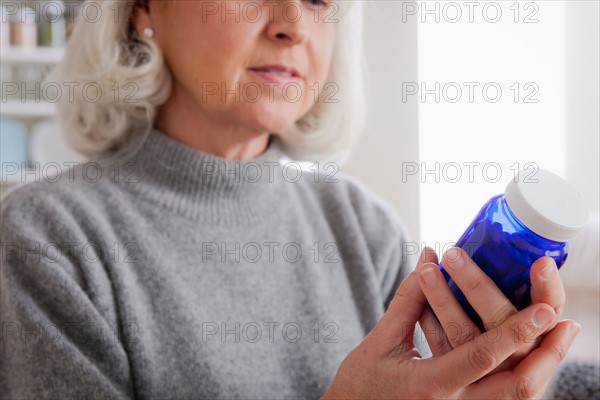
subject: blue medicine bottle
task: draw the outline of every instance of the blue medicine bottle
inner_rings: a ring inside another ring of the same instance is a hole
[[[531,303],[530,290],[530,268],[534,261],[543,256],[549,256],[554,259],[559,269],[564,263],[568,254],[568,243],[584,226],[588,218],[587,207],[580,195],[565,181],[557,175],[542,169],[531,170],[527,169],[520,171],[507,186],[504,194],[495,195],[484,205],[455,245],[462,248],[487,275],[491,278],[518,310],[525,308]],[[440,262],[439,266],[450,288],[465,311],[482,332],[485,331],[482,321]]]

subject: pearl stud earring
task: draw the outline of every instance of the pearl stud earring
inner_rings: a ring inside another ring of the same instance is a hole
[[[145,36],[147,38],[152,38],[154,35],[154,30],[152,28],[148,27],[143,30],[144,37]]]

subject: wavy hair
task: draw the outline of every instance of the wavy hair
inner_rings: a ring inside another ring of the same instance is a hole
[[[134,137],[146,134],[152,129],[158,108],[169,98],[172,86],[172,77],[161,51],[154,41],[139,35],[133,27],[132,15],[136,6],[148,7],[139,0],[110,0],[98,2],[86,0],[82,3],[81,10],[92,4],[101,17],[96,20],[79,17],[69,38],[64,57],[46,78],[44,82],[67,83],[77,86],[68,96],[61,96],[57,102],[58,119],[65,141],[77,152],[87,157],[93,157],[123,145]],[[363,129],[366,111],[362,36],[363,28],[362,2],[342,1],[337,2],[335,46],[327,82],[332,83],[327,90],[320,90],[319,97],[310,110],[285,131],[273,133],[280,138],[283,149],[292,159],[306,161],[334,160],[344,162]],[[130,91],[136,88],[135,101],[128,101],[125,95],[114,91]],[[115,86],[117,82],[130,82],[122,87]]]

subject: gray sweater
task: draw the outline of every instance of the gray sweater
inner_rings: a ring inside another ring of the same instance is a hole
[[[189,147],[154,129],[144,143],[139,139],[62,173],[15,189],[2,200],[0,292],[1,326],[0,391],[6,399],[69,398],[189,399],[202,398],[318,398],[329,386],[342,360],[378,322],[401,280],[414,268],[415,257],[402,246],[409,240],[401,221],[391,207],[355,180],[328,165],[320,173],[313,168],[301,170],[286,157],[276,137],[263,154],[250,161],[230,161]]]

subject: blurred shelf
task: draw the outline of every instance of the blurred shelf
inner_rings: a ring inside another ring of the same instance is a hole
[[[54,64],[60,61],[64,55],[64,48],[44,47],[39,46],[31,48],[12,47],[0,48],[0,63],[5,64],[40,64],[45,65],[50,64]]]
[[[28,118],[51,117],[56,116],[56,108],[55,104],[44,101],[37,102],[35,101],[26,102],[16,101],[8,101],[0,103],[0,115],[5,116],[21,117]]]

